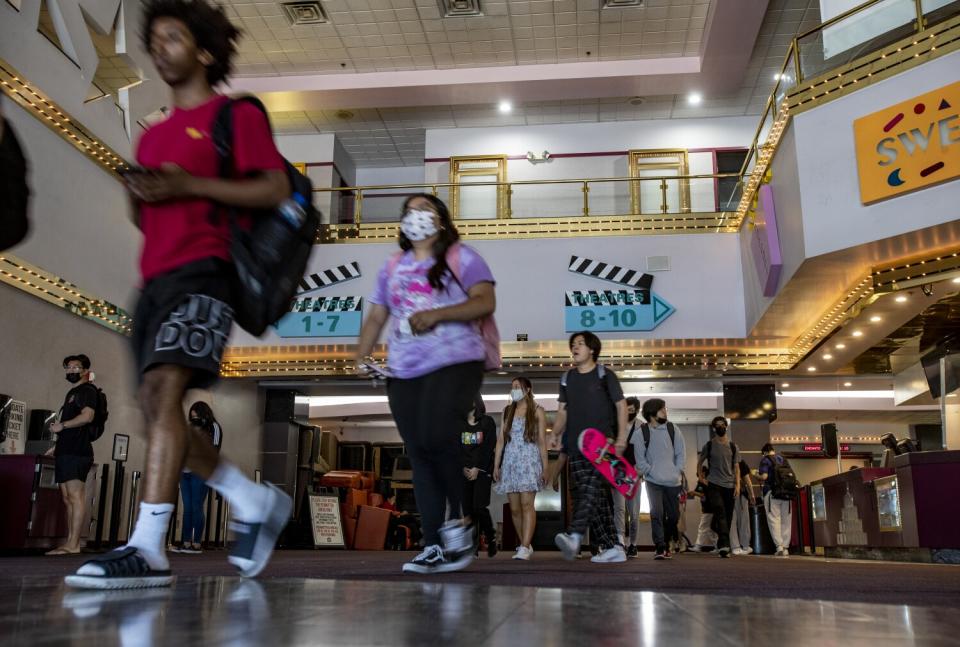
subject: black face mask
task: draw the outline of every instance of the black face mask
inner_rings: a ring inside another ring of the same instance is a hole
[[[657,416],[656,419],[657,423],[660,425],[666,424],[668,420],[666,417],[661,417]]]
[[[725,436],[727,432],[727,428],[724,426],[718,426],[714,428],[715,430],[716,435],[721,437]]]
[[[633,412],[635,413],[628,413],[628,421],[632,422],[633,421],[636,419],[637,415],[637,413]]]
[[[82,378],[81,374],[75,373],[69,373],[65,376],[67,381],[74,384],[79,382]]]

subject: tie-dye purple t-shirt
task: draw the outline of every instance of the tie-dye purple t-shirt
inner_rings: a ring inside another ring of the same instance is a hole
[[[379,273],[375,290],[369,301],[384,306],[391,312],[388,324],[388,367],[396,377],[404,379],[419,377],[447,366],[474,361],[482,361],[485,357],[484,343],[475,322],[441,322],[431,331],[418,335],[412,333],[408,320],[410,316],[420,311],[436,309],[458,304],[467,300],[468,296],[465,291],[482,282],[494,283],[493,276],[487,264],[475,249],[460,244],[460,278],[463,288],[447,273],[444,278],[445,290],[434,290],[428,282],[427,273],[434,264],[433,258],[418,262],[412,251],[407,251],[389,276],[390,260],[386,262]]]

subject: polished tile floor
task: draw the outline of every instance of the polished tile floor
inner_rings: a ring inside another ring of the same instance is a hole
[[[332,645],[493,646],[600,645],[759,645],[763,647],[889,645],[960,645],[960,615],[948,607],[876,604],[646,592],[472,585],[443,582],[385,582],[279,578],[259,581],[227,577],[180,577],[172,589],[131,592],[90,592],[65,589],[59,577],[0,578],[0,646],[74,645],[88,647],[175,645],[232,646]]]

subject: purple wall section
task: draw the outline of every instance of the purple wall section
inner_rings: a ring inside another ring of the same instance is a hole
[[[761,186],[758,192],[758,201],[756,212],[755,226],[751,235],[750,247],[753,253],[754,265],[763,288],[763,296],[768,297],[775,296],[777,292],[783,264],[773,192],[770,185],[766,184]]]

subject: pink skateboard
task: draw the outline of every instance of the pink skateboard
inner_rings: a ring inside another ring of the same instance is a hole
[[[582,453],[615,489],[628,499],[632,499],[640,490],[639,486],[640,480],[634,467],[627,462],[621,455],[617,454],[614,445],[608,442],[606,436],[597,429],[589,428],[580,433],[578,444],[579,448]]]

